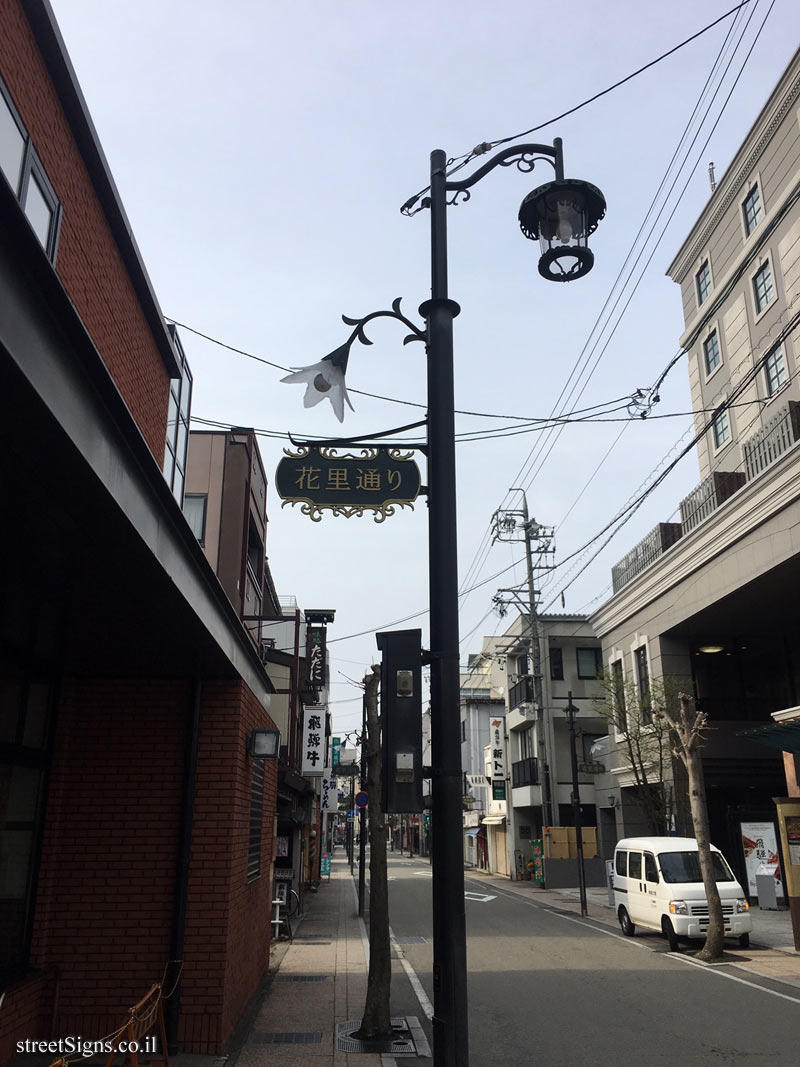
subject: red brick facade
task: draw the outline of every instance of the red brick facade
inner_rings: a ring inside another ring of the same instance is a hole
[[[0,71],[63,208],[56,270],[160,467],[164,453],[169,377],[114,239],[19,0],[0,0]]]

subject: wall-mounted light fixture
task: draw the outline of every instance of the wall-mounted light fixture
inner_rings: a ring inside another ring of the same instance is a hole
[[[254,729],[248,741],[247,752],[251,757],[259,759],[278,759],[280,743],[280,731],[276,729]]]
[[[615,794],[608,794],[607,798],[611,809],[614,809],[616,805],[616,798]]]
[[[714,644],[705,644],[707,645],[698,646],[698,651],[702,653],[713,654],[724,651],[725,647],[724,645]]]

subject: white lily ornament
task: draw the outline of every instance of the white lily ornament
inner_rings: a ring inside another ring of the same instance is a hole
[[[330,401],[338,421],[343,422],[344,416],[344,401],[354,411],[346,389],[345,378],[351,340],[313,365],[297,369],[280,381],[291,384],[307,384],[303,402],[305,408],[311,408],[327,397]]]

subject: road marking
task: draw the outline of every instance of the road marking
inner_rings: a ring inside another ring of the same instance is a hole
[[[427,996],[421,983],[413,968],[407,959],[390,926],[389,931],[390,943],[402,965],[423,1012],[431,1022],[434,1014],[433,1005]]]
[[[464,895],[465,899],[482,902],[487,902],[496,899],[496,895],[488,895],[465,891]]]
[[[551,905],[541,902],[528,900],[516,893],[505,891],[497,887],[498,894],[508,899],[513,899],[539,910],[545,910],[558,917],[620,941],[629,947],[654,952],[649,944],[623,935],[612,930],[596,926],[580,917],[564,914]],[[697,967],[715,976],[729,979],[777,997],[800,1005],[800,997],[784,994],[753,982],[730,975],[697,961],[688,958],[680,953],[664,952],[658,954],[673,960]],[[781,981],[763,975],[765,981]],[[736,963],[729,966],[741,966]]]
[[[416,876],[428,877],[428,878],[432,877],[432,872],[425,870],[418,870],[413,872]]]

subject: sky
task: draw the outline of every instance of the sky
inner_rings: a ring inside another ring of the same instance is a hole
[[[273,475],[291,433],[296,437],[356,435],[390,429],[424,418],[426,372],[423,345],[403,346],[404,328],[384,319],[367,329],[372,347],[354,344],[346,377],[354,408],[340,426],[327,402],[306,411],[301,387],[280,383],[286,369],[311,365],[346,341],[350,329],[341,320],[388,308],[397,297],[412,320],[430,290],[429,212],[405,217],[399,207],[427,185],[431,150],[457,159],[485,140],[564,141],[565,174],[600,187],[608,209],[592,240],[595,268],[582,280],[558,286],[538,276],[538,244],[522,237],[516,217],[522,197],[554,176],[545,162],[530,175],[499,167],[473,188],[470,201],[448,209],[450,294],[463,308],[455,325],[456,434],[491,433],[457,445],[461,661],[511,622],[491,610],[495,591],[525,582],[522,545],[491,543],[491,519],[497,508],[519,508],[523,488],[531,517],[555,530],[555,569],[540,576],[540,610],[591,613],[611,595],[611,567],[660,521],[676,521],[678,504],[700,481],[696,457],[685,456],[608,543],[604,529],[692,437],[685,355],[676,361],[648,418],[628,417],[626,398],[649,388],[678,353],[683,324],[679,288],[665,273],[710,195],[708,163],[722,176],[797,47],[800,25],[795,0],[751,0],[736,12],[734,0],[572,3],[567,12],[530,0],[275,2],[271,0],[105,0],[50,0],[164,315],[177,322],[194,380],[194,428],[254,426],[268,474],[268,558],[278,592],[307,608],[336,609],[329,635],[333,732],[345,735],[361,722],[360,680],[377,657],[376,630],[420,627],[427,642],[427,511],[424,499],[384,521],[326,516],[317,524],[277,497]],[[516,432],[527,422],[601,405],[617,408],[606,422],[573,422],[550,431]],[[717,25],[608,93],[592,99],[733,11]]]

